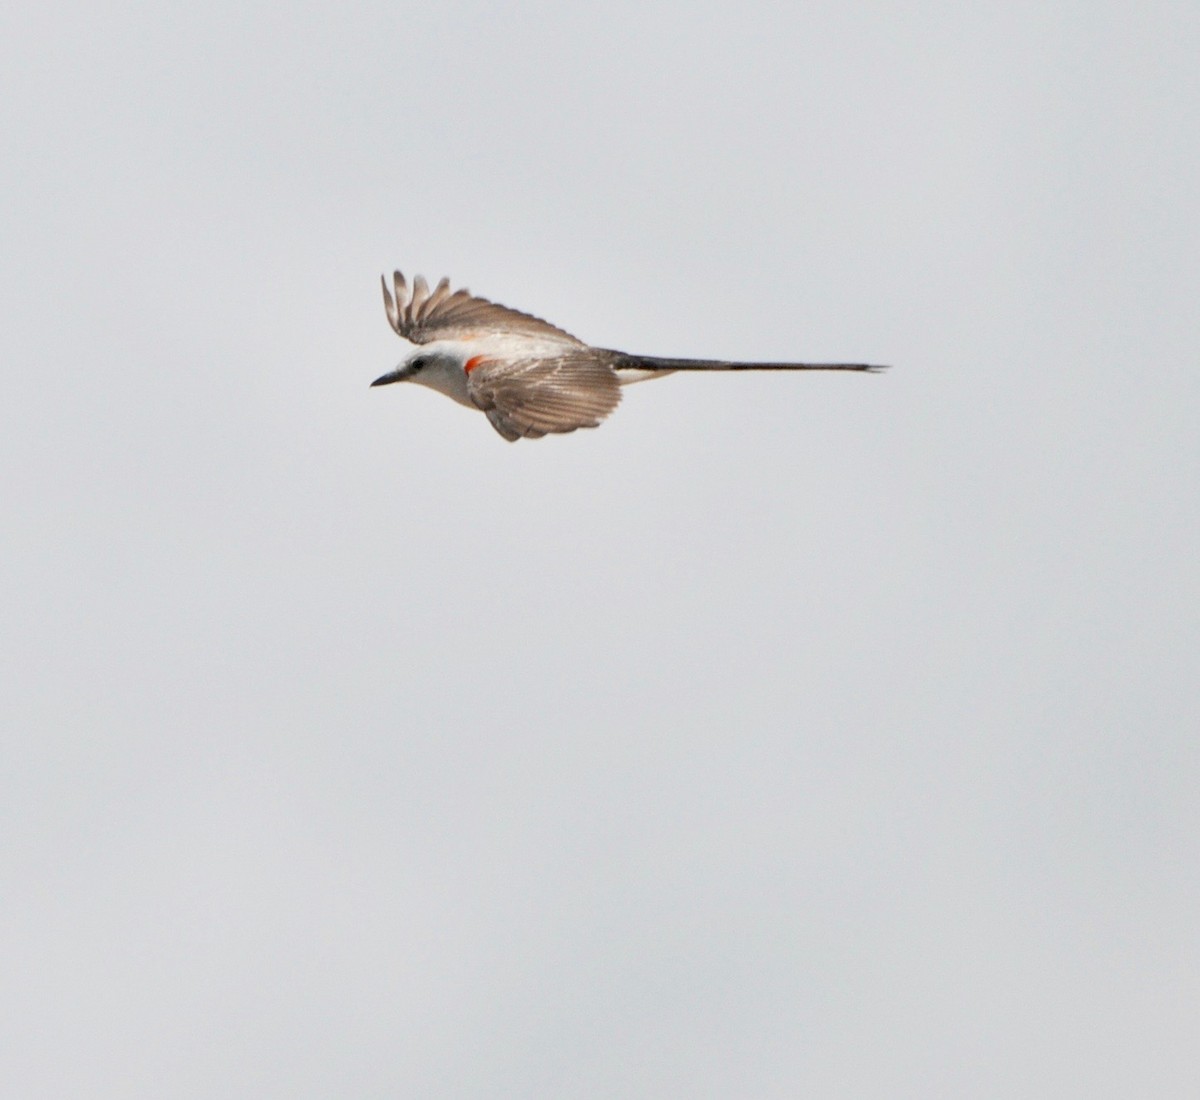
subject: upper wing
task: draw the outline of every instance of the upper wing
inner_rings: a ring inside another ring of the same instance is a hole
[[[582,342],[563,330],[537,317],[473,296],[464,288],[451,293],[448,279],[443,278],[431,292],[423,276],[416,276],[410,289],[403,275],[397,270],[392,278],[396,297],[390,292],[385,278],[381,277],[385,307],[389,322],[398,335],[416,344],[424,344],[436,339],[452,339],[482,331],[520,332],[582,346]]]
[[[615,408],[620,399],[620,386],[615,372],[588,349],[556,357],[519,360],[488,360],[471,370],[468,376],[468,393],[476,405],[485,412],[496,430],[509,441],[521,438],[539,438],[548,433],[563,433],[586,427],[595,427]]]

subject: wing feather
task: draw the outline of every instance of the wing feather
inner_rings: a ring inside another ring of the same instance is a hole
[[[520,360],[489,360],[473,370],[468,379],[468,393],[476,405],[485,412],[496,430],[507,439],[537,438],[550,433],[564,433],[587,427],[596,427],[620,402],[620,386],[616,375],[607,362],[586,351],[557,357]]]
[[[535,316],[471,295],[465,288],[450,292],[448,279],[443,278],[431,294],[425,279],[419,275],[414,278],[411,291],[403,274],[397,270],[393,276],[394,297],[389,294],[385,278],[383,284],[385,308],[390,325],[397,334],[413,343],[424,344],[439,339],[453,339],[482,332],[519,332],[576,346],[585,346],[571,334]]]
[[[421,321],[435,310],[441,302],[449,296],[449,282],[448,278],[443,277],[439,282],[419,311],[418,321]]]
[[[416,275],[413,281],[411,301],[409,308],[410,314],[416,323],[420,323],[421,312],[430,296],[428,285],[423,275]]]

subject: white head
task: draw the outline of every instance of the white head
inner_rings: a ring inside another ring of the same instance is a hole
[[[456,341],[434,341],[423,345],[410,345],[411,350],[395,369],[372,382],[371,386],[380,386],[405,381],[415,382],[436,390],[469,407],[475,407],[468,395],[466,364],[470,357],[468,348]]]

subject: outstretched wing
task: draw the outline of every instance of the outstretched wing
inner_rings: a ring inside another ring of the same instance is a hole
[[[537,317],[473,296],[464,288],[451,293],[449,279],[443,278],[431,292],[423,276],[416,276],[410,289],[402,273],[396,271],[393,276],[394,296],[389,290],[385,276],[381,278],[384,301],[389,323],[397,334],[413,343],[424,344],[437,339],[454,339],[483,332],[521,333],[555,339],[567,344],[582,346],[582,342],[563,330]]]
[[[616,374],[606,362],[586,349],[556,357],[517,360],[492,358],[473,368],[468,375],[468,393],[474,403],[485,412],[497,432],[511,441],[521,438],[539,438],[549,433],[564,433],[587,427],[596,427],[617,405],[620,399],[620,387]]]

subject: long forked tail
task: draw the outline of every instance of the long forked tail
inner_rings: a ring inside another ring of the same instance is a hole
[[[750,362],[656,357],[611,351],[613,368],[617,370],[632,370],[654,372],[718,370],[723,371],[752,370],[786,370],[880,372],[889,368],[880,365],[841,363]]]

